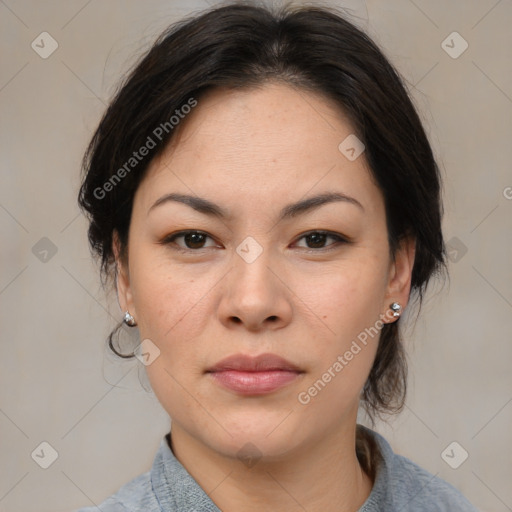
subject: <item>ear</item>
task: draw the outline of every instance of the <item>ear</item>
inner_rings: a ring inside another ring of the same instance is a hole
[[[118,301],[122,312],[128,311],[136,320],[136,315],[130,283],[127,255],[122,254],[121,245],[117,231],[114,231],[113,238],[113,247],[112,247],[116,263],[116,282]]]
[[[415,260],[416,246],[416,242],[414,238],[410,237],[404,237],[400,242],[390,266],[389,277],[384,307],[384,311],[389,311],[390,303],[398,302],[404,310],[409,300],[411,285],[412,272]]]

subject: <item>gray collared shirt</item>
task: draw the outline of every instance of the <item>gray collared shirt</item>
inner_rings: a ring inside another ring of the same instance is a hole
[[[358,512],[478,512],[459,491],[446,482],[423,469],[408,459],[393,452],[389,444],[380,434],[359,425],[377,442],[381,456],[371,493]],[[98,506],[101,512],[219,512],[220,510],[175,457],[165,436],[161,441],[160,446],[156,454],[151,470],[133,479]],[[98,512],[98,507],[79,508],[76,512]]]

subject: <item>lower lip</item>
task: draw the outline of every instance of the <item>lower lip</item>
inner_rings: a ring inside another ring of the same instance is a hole
[[[297,378],[300,374],[297,372],[282,370],[251,372],[228,370],[211,373],[212,377],[225,387],[240,394],[247,395],[260,395],[270,393],[279,389],[285,386]]]

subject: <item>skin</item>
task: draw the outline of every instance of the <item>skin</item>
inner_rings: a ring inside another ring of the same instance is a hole
[[[268,83],[257,88],[232,91],[218,89],[200,98],[197,106],[182,123],[171,145],[152,162],[135,195],[126,258],[121,257],[117,238],[114,243],[118,266],[118,296],[123,311],[129,311],[137,321],[141,340],[150,339],[161,353],[146,369],[154,392],[172,420],[172,450],[178,459],[222,511],[300,510],[357,511],[371,492],[372,481],[361,469],[355,453],[355,427],[360,395],[376,354],[377,335],[307,404],[301,404],[297,398],[325,373],[363,331],[389,312],[392,301],[407,305],[414,254],[414,242],[406,239],[392,259],[389,252],[383,196],[372,180],[364,155],[350,162],[337,147],[353,130],[340,109],[324,97],[279,83]],[[285,387],[264,396],[242,396],[220,386],[205,370],[229,355],[275,353],[300,367],[303,373]],[[284,206],[320,193],[336,191],[357,200],[362,207],[348,201],[329,202],[290,219],[278,220],[278,214]],[[224,220],[203,214],[184,204],[172,201],[150,208],[159,198],[172,192],[204,197],[230,213]],[[248,236],[256,240],[263,252],[250,264],[235,251]],[[208,237],[186,243],[184,236],[161,244],[168,235],[187,229],[204,231]],[[303,236],[313,230],[327,230],[349,239],[348,244],[329,237],[315,241]],[[243,447],[256,457],[250,468],[237,455]]]

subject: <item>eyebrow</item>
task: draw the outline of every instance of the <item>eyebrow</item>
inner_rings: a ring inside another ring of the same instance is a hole
[[[355,205],[364,212],[364,208],[358,200],[345,194],[337,192],[326,192],[299,201],[288,205],[283,208],[279,215],[279,221],[290,219],[318,208],[326,204],[336,202],[344,202]],[[157,207],[169,202],[176,202],[184,204],[203,214],[216,217],[222,219],[229,217],[228,212],[218,205],[204,198],[196,196],[174,193],[169,193],[159,198],[148,210],[148,214]]]

